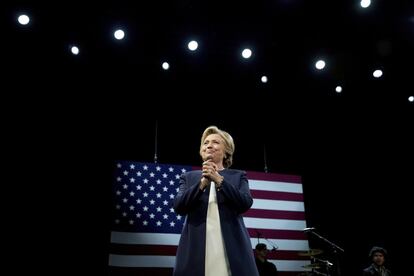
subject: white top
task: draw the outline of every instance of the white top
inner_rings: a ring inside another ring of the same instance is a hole
[[[209,200],[208,205],[206,227],[206,242],[205,265],[205,276],[231,276],[231,272],[226,252],[222,234],[221,229],[220,220],[217,201],[217,196],[216,192],[215,183],[211,181],[210,187]]]

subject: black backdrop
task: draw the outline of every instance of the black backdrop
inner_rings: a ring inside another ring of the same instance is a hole
[[[5,201],[2,202],[6,233],[14,238],[4,241],[13,270],[19,271],[28,267],[54,273],[61,270],[77,273],[86,270],[106,272],[109,229],[110,185],[112,162],[117,159],[152,161],[154,154],[155,117],[163,118],[158,121],[158,162],[199,165],[198,144],[203,128],[213,124],[228,131],[236,138],[235,168],[264,171],[263,151],[265,145],[269,172],[301,175],[303,179],[307,220],[320,233],[345,249],[342,262],[345,275],[356,275],[368,262],[367,254],[372,245],[382,245],[389,250],[391,269],[406,276],[410,238],[410,185],[414,183],[413,136],[412,132],[413,106],[408,101],[412,75],[412,25],[410,3],[376,3],[371,14],[364,16],[357,6],[344,2],[325,6],[324,1],[258,2],[249,8],[231,3],[191,3],[187,1],[170,2],[161,8],[157,5],[137,6],[121,1],[96,5],[77,1],[54,6],[26,1],[2,4],[2,25],[5,29],[3,42],[2,121]],[[120,22],[128,26],[127,43],[119,45],[111,41],[109,29]],[[235,50],[248,40],[256,52],[251,62],[240,62]],[[22,30],[15,24],[15,15],[19,10],[32,11],[34,24]],[[189,57],[184,45],[189,33],[196,33],[201,45],[199,54]],[[313,59],[319,53],[329,57],[327,73],[319,74],[311,70]],[[82,54],[75,58],[68,53],[68,43],[78,41]],[[378,65],[385,69],[384,78],[372,81],[371,70]],[[318,239],[311,238],[311,247],[324,249],[329,259],[330,250]],[[172,64],[170,72],[162,72],[159,66],[165,56]],[[266,87],[257,82],[263,71],[271,79]],[[343,94],[334,94],[333,89],[337,83],[345,84]]]

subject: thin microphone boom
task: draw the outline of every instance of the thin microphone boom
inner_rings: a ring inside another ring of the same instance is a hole
[[[273,242],[269,240],[260,233],[259,231],[255,230],[256,234],[257,234],[258,242],[259,244],[259,237],[262,237],[263,238],[273,247],[271,251],[276,251],[279,247],[278,245]]]
[[[313,227],[307,227],[309,228],[305,228],[304,227],[303,232],[307,233],[305,232],[309,232],[315,230],[315,228]]]

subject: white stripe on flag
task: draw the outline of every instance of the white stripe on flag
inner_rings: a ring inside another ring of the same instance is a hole
[[[175,256],[153,256],[149,255],[149,256],[142,255],[136,256],[138,255],[120,255],[110,254],[109,259],[109,266],[126,267],[175,267]]]
[[[306,226],[306,222],[303,220],[294,220],[276,219],[254,218],[248,217],[244,217],[244,220],[245,224],[248,228],[261,229],[270,229],[291,230],[303,230]]]
[[[261,209],[274,210],[295,211],[304,211],[304,204],[303,202],[293,201],[275,200],[261,199],[254,199],[253,202],[252,209]]]
[[[151,233],[143,233],[125,232],[121,232],[111,231],[111,242],[121,244],[139,244],[162,245],[178,245],[181,234],[173,234]]]
[[[267,241],[263,240],[259,242],[266,243],[270,248],[272,244],[276,244],[278,246],[278,250],[299,251],[305,251],[309,250],[309,245],[308,240],[299,240],[279,239],[267,239]],[[257,243],[257,238],[251,238],[252,249],[254,249]]]
[[[128,245],[147,244],[151,245],[155,244],[160,245],[164,245],[177,246],[181,234],[159,234],[143,233],[121,232],[117,232],[113,231],[115,232],[111,232],[111,239],[112,243],[117,244],[130,244]],[[272,242],[278,245],[280,250],[292,250],[305,251],[309,249],[308,242],[307,240],[276,239],[268,239]],[[252,249],[253,247],[254,249],[257,243],[257,238],[251,238]]]
[[[251,190],[257,190],[272,191],[287,192],[294,193],[298,193],[302,194],[303,193],[302,184],[283,182],[275,181],[271,181],[255,180],[249,179],[249,186]]]

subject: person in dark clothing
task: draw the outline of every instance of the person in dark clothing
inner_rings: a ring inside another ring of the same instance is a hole
[[[255,248],[256,250],[256,258],[255,256],[256,265],[258,269],[259,273],[260,276],[277,276],[278,274],[277,269],[274,263],[268,261],[267,258],[268,250],[266,246],[266,244],[260,243],[258,243]]]
[[[213,126],[209,126],[202,135],[199,153],[203,161],[201,170],[195,170],[183,173],[180,179],[180,188],[174,200],[174,209],[176,213],[187,216],[181,235],[176,255],[176,261],[173,276],[259,276],[255,262],[249,234],[243,220],[242,214],[251,208],[253,200],[250,192],[246,172],[229,168],[232,164],[234,149],[234,143],[230,134]]]
[[[371,260],[372,264],[368,267],[363,270],[363,276],[392,276],[391,272],[384,266],[387,255],[387,251],[384,248],[375,246],[370,250],[369,256]]]

